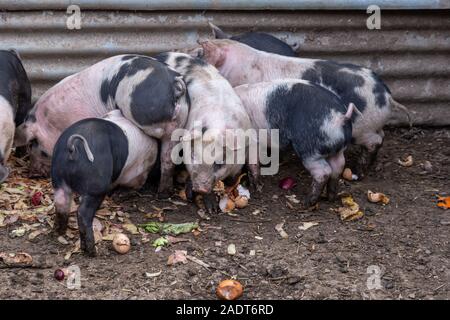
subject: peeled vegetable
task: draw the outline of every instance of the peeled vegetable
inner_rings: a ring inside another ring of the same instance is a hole
[[[297,182],[291,177],[287,177],[283,179],[279,182],[279,187],[284,190],[289,190],[296,186],[297,184]]]
[[[399,159],[398,162],[401,166],[406,167],[411,167],[413,164],[413,159],[411,155],[407,156],[407,157],[403,159]]]
[[[113,247],[117,253],[124,254],[128,253],[131,247],[129,238],[124,234],[120,233],[118,233],[114,236],[113,241]]]
[[[220,200],[219,204],[219,208],[220,208],[222,212],[226,213],[230,212],[235,209],[236,206],[234,201],[227,197],[229,196],[225,196]]]
[[[248,198],[244,196],[238,196],[235,200],[234,202],[236,207],[239,208],[243,208],[247,206],[248,204]]]
[[[242,284],[235,280],[225,280],[221,282],[220,282],[216,290],[216,293],[219,298],[223,300],[234,300],[242,296],[243,292],[243,288]]]
[[[369,201],[373,203],[378,203],[380,202],[385,205],[389,203],[390,200],[385,194],[381,193],[375,193],[369,190],[367,194],[368,198]]]

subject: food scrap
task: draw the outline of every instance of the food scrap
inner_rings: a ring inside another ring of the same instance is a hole
[[[284,190],[289,190],[293,188],[297,185],[297,183],[294,178],[290,177],[287,177],[279,181],[279,187]]]
[[[413,164],[413,159],[411,155],[408,155],[408,156],[401,159],[398,159],[398,162],[401,166],[406,167],[411,167]]]
[[[230,279],[232,280],[225,280],[219,283],[219,284],[216,290],[216,293],[219,298],[223,300],[235,300],[242,296],[243,292],[243,287],[241,283],[235,280]]]
[[[437,196],[438,200],[437,206],[442,208],[445,209],[449,209],[450,207],[450,196],[445,197]]]
[[[350,221],[357,220],[363,217],[363,213],[360,209],[359,205],[355,202],[351,195],[344,195],[341,199],[343,206],[344,207],[341,207],[336,210],[340,215],[341,220],[344,221]]]
[[[176,224],[170,223],[152,222],[147,223],[138,226],[141,227],[146,231],[150,233],[157,233],[177,235],[184,233],[189,233],[198,228],[198,223],[186,223]]]
[[[367,196],[369,201],[373,203],[377,203],[381,202],[383,205],[387,205],[388,204],[390,200],[385,194],[381,193],[377,193],[373,192],[370,190],[368,190]]]
[[[232,212],[236,208],[244,208],[248,206],[248,202],[250,198],[250,191],[241,184],[240,184],[242,177],[247,174],[243,174],[238,177],[236,182],[230,187],[226,187],[223,181],[219,180],[214,187],[213,190],[220,199],[219,202],[219,207],[223,213],[228,213]]]
[[[121,254],[125,254],[128,252],[129,252],[131,246],[129,238],[124,234],[120,233],[116,233],[113,239],[113,247],[115,250],[117,252]]]

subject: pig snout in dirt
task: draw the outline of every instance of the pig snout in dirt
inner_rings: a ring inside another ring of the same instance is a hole
[[[196,52],[206,61],[216,66],[223,76],[227,78],[233,86],[290,78],[306,80],[329,89],[340,97],[345,105],[354,104],[359,113],[355,112],[352,117],[353,127],[353,143],[362,147],[362,152],[354,172],[362,178],[374,161],[382,144],[384,136],[383,127],[392,116],[392,109],[394,108],[405,111],[405,107],[394,101],[389,89],[381,79],[370,69],[355,65],[325,60],[288,57],[257,50],[242,43],[228,39],[206,40],[200,43],[201,47],[192,49],[192,52]]]
[[[336,197],[339,178],[344,168],[345,162],[343,152],[351,140],[352,124],[350,120],[355,107],[352,103],[347,108],[338,96],[323,87],[301,80],[275,80],[275,81],[239,86],[235,89],[251,117],[253,127],[257,129],[279,129],[280,146],[284,148],[291,145],[307,170],[313,178],[310,191],[305,200],[305,206],[309,207],[317,202],[323,190],[327,188],[328,199],[332,200]]]
[[[80,237],[81,249],[87,254],[93,257],[96,253],[94,236],[92,225],[95,214],[107,194],[117,186],[122,186],[132,188],[140,188],[145,182],[149,173],[157,158],[158,148],[156,140],[146,135],[132,123],[123,117],[120,111],[116,110],[109,113],[102,119],[88,119],[79,121],[65,130],[56,143],[52,165],[52,181],[54,189],[56,216],[55,230],[60,234],[64,234],[67,228],[68,217],[70,212],[70,206],[74,193],[81,195],[81,202],[77,214]]]
[[[246,130],[250,128],[250,119],[242,103],[227,80],[219,74],[216,68],[200,59],[192,57],[183,53],[168,52],[157,55],[156,59],[170,66],[183,76],[191,102],[188,119],[181,135],[177,135],[174,140],[178,142],[180,137],[183,145],[183,160],[190,175],[194,191],[205,194],[210,194],[215,183],[228,177],[237,175],[245,162],[222,165],[217,165],[214,160],[205,162],[203,151],[219,144],[223,147],[226,131],[239,129]],[[211,210],[218,208],[216,200],[216,206],[210,206]],[[207,199],[213,199],[213,196],[208,196]]]
[[[30,164],[36,173],[49,171],[49,165],[56,142],[63,131],[76,122],[88,118],[102,117],[107,113],[115,109],[120,109],[126,117],[144,130],[150,136],[166,140],[168,133],[176,127],[183,127],[186,120],[188,107],[185,95],[185,86],[179,74],[151,57],[130,54],[115,56],[101,61],[81,71],[62,80],[43,94],[38,100],[29,114],[24,124],[20,126],[15,144],[16,146],[34,143]],[[163,172],[167,171],[166,167],[162,167]],[[163,150],[170,149],[163,146]]]
[[[114,96],[117,107],[122,111],[123,115],[150,136],[159,139],[161,143],[160,161],[161,169],[161,176],[158,191],[158,197],[163,198],[169,197],[173,191],[173,174],[175,166],[170,157],[172,149],[178,143],[171,140],[171,134],[175,129],[184,127],[188,117],[190,102],[183,77],[175,70],[154,58],[141,57],[129,58],[129,69],[119,75],[123,76],[118,86],[114,77],[105,82],[101,87],[108,88],[104,91],[109,96]]]
[[[25,70],[18,54],[15,50],[0,50],[0,141],[0,182],[3,182],[8,177],[9,171],[5,166],[10,154],[13,144],[16,125],[21,124],[31,106],[31,86]]]
[[[208,22],[214,37],[217,39],[229,39],[237,41],[245,44],[258,50],[281,55],[293,57],[296,57],[297,55],[291,46],[279,39],[267,33],[257,32],[248,32],[241,34],[233,36],[225,33],[218,27],[210,22]]]

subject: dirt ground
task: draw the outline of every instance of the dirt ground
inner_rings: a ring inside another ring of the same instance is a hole
[[[151,242],[159,235],[149,235],[150,242],[142,243],[142,235],[131,235],[132,249],[128,254],[120,255],[113,251],[110,240],[98,243],[98,255],[94,259],[76,253],[67,261],[63,258],[76,239],[65,246],[49,235],[43,234],[30,241],[27,236],[11,238],[10,233],[20,222],[0,228],[0,252],[28,252],[36,262],[33,268],[13,268],[0,265],[0,299],[41,299],[216,299],[215,288],[220,281],[234,275],[244,286],[244,299],[450,299],[450,211],[437,207],[436,194],[450,195],[450,129],[389,129],[375,167],[363,182],[341,182],[341,191],[350,192],[364,213],[364,217],[356,221],[342,222],[337,214],[329,209],[340,207],[340,201],[330,203],[323,198],[317,211],[304,211],[299,203],[289,207],[285,195],[296,194],[300,201],[306,193],[310,179],[293,156],[283,164],[277,176],[263,178],[264,186],[262,193],[253,193],[248,208],[234,212],[238,215],[220,214],[200,223],[200,235],[188,234],[179,236],[190,241],[177,243],[156,252]],[[176,208],[165,212],[165,221],[179,223],[200,220],[194,204],[183,205],[157,200],[152,193],[119,192],[114,194],[113,200],[121,205],[134,224],[150,221],[143,212],[152,212],[154,206]],[[78,265],[81,271],[81,289],[71,290],[53,278],[53,270],[68,265]],[[185,264],[167,265],[168,256],[175,250],[183,250],[209,265],[208,269],[191,261]],[[367,190],[386,193],[391,202],[385,206],[367,202]],[[285,176],[297,177],[299,184],[289,192],[278,188],[278,181]],[[415,163],[410,167],[402,167],[396,161],[404,155],[412,155]],[[274,227],[282,221],[289,238],[283,239]],[[303,230],[298,229],[305,222],[319,222],[316,226]],[[234,243],[237,251],[234,256],[227,253],[227,246]],[[422,164],[427,160],[432,164],[432,172],[425,171]],[[366,285],[375,284],[379,273],[381,287],[377,289]],[[159,276],[149,277],[145,274],[161,272]],[[255,255],[250,255],[250,250],[255,250]]]

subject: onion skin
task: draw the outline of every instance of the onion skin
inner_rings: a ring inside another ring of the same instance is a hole
[[[220,282],[216,290],[216,293],[219,298],[223,300],[235,300],[242,296],[243,292],[243,288],[242,284],[235,280],[225,280],[221,282]]]
[[[287,177],[279,181],[279,187],[284,190],[289,190],[293,188],[297,185],[297,182],[291,177]]]
[[[248,199],[247,197],[239,196],[233,201],[235,202],[235,206],[240,209],[245,207],[248,206]]]

